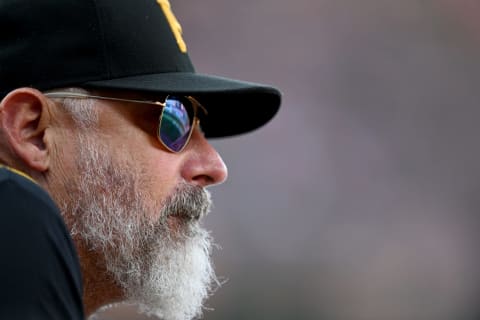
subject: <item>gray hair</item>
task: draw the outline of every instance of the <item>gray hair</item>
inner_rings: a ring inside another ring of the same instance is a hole
[[[97,108],[94,107],[94,100],[86,98],[85,99],[71,98],[61,98],[57,99],[62,103],[60,105],[73,119],[80,129],[88,129],[95,128],[98,124],[99,113]],[[87,90],[81,88],[71,87],[69,88],[65,88],[50,90],[45,92],[50,92],[61,91],[66,92],[77,93],[90,94]]]

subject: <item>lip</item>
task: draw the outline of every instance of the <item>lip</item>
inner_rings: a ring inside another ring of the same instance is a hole
[[[185,233],[189,228],[189,224],[197,220],[195,220],[185,216],[181,215],[171,215],[167,217],[166,222],[167,226],[170,231],[170,233],[173,237],[178,236],[186,234]]]
[[[167,218],[167,222],[169,229],[173,231],[173,232],[177,232],[181,228],[182,224],[185,224],[185,218],[183,218],[177,215],[172,215]]]
[[[196,212],[178,211],[174,213],[168,216],[170,217],[174,217],[180,219],[187,220],[185,221],[199,220],[201,215],[200,212],[194,211]]]

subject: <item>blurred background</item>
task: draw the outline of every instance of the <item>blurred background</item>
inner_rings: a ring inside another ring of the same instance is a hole
[[[182,25],[191,58],[199,72],[273,84],[283,92],[283,105],[274,120],[254,133],[214,142],[229,167],[229,181],[211,190],[215,201],[214,211],[205,221],[221,248],[213,254],[217,272],[226,282],[208,302],[204,320],[226,319],[425,320],[479,320],[480,274],[479,230],[480,151],[478,144],[480,111],[480,2],[473,0],[255,0],[234,1],[214,0],[171,0],[172,8]],[[145,319],[129,309],[117,308],[102,314],[100,319]],[[235,120],[235,112],[256,112],[247,105],[245,109],[232,111],[230,122]]]

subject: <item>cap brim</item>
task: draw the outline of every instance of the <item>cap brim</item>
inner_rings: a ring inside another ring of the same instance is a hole
[[[256,129],[262,126],[272,119],[279,109],[281,100],[281,94],[279,90],[273,87],[257,83],[241,81],[222,77],[195,73],[176,72],[174,73],[163,73],[88,82],[83,86],[103,89],[116,89],[131,90],[163,94],[171,94],[192,95],[207,109],[208,115],[201,120],[202,129],[207,137],[225,137],[245,133]]]

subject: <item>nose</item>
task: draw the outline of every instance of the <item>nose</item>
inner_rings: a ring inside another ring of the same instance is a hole
[[[196,129],[193,133],[190,141],[187,147],[183,152],[187,153],[187,158],[182,168],[181,175],[189,183],[203,187],[211,186],[223,183],[227,179],[228,173],[227,168],[222,158],[213,146],[209,143],[200,130]]]

